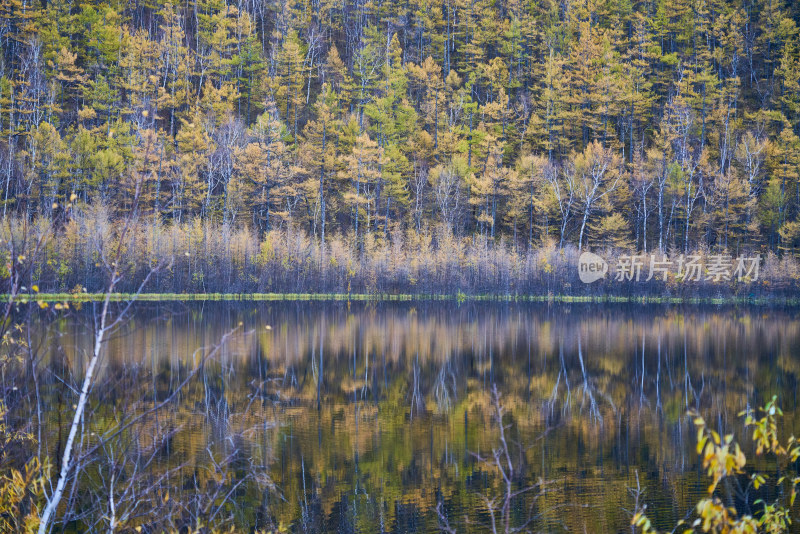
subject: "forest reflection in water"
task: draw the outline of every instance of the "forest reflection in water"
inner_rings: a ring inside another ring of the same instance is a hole
[[[794,310],[760,308],[443,303],[364,303],[138,304],[129,320],[109,341],[93,398],[104,400],[92,410],[88,424],[100,435],[120,414],[144,413],[174,392],[200,358],[232,327],[240,329],[171,404],[138,428],[129,448],[145,449],[165,427],[170,437],[157,446],[157,459],[146,468],[179,479],[178,491],[196,492],[199,478],[212,476],[220,457],[230,461],[230,494],[224,512],[248,528],[290,525],[297,532],[435,532],[444,516],[457,531],[480,531],[490,520],[485,499],[501,492],[500,475],[479,459],[497,446],[497,427],[491,421],[491,386],[498,385],[515,463],[520,466],[518,488],[544,480],[546,491],[521,498],[512,511],[513,522],[539,532],[627,532],[633,503],[629,490],[639,477],[649,514],[660,528],[670,528],[690,510],[707,485],[699,470],[687,408],[697,408],[714,427],[747,442],[738,412],[776,395],[785,411],[786,432],[796,432],[797,377],[800,369],[800,322]],[[87,307],[59,320],[36,325],[48,352],[44,365],[58,374],[80,374],[91,348],[91,310]],[[48,410],[44,444],[55,458],[69,412],[59,380],[43,384]]]

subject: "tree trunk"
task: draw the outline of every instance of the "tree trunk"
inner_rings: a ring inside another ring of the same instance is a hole
[[[96,334],[93,354],[85,375],[80,395],[70,428],[61,463],[61,470],[55,491],[49,499],[40,519],[38,534],[47,534],[50,522],[62,498],[71,466],[73,444],[84,413],[96,366],[100,356],[106,328],[106,323],[110,298],[117,280],[112,276],[112,280],[106,293],[100,319],[100,326]]]

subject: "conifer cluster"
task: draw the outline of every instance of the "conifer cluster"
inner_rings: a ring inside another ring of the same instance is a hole
[[[458,235],[479,235],[525,247],[545,244],[660,249],[793,250],[800,242],[800,5],[782,0],[414,0],[406,2],[371,0],[201,0],[87,1],[4,0],[0,8],[0,198],[3,213],[57,219],[71,202],[102,203],[123,215],[138,194],[140,210],[164,223],[201,220],[248,227],[260,233],[296,226],[324,241],[327,235],[385,238],[394,227],[421,232],[442,225]]]

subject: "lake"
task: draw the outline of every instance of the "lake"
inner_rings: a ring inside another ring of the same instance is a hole
[[[685,412],[697,408],[715,430],[734,433],[751,459],[753,449],[738,412],[778,396],[787,434],[798,427],[797,380],[800,369],[800,319],[795,309],[594,304],[273,302],[269,303],[138,303],[108,342],[92,397],[96,400],[86,419],[81,451],[91,450],[99,436],[115,435],[113,444],[94,449],[101,457],[81,465],[85,488],[71,496],[78,509],[112,480],[98,465],[114,465],[123,481],[147,473],[149,497],[131,497],[136,513],[146,513],[152,495],[176,505],[174,513],[188,517],[202,505],[198,494],[216,488],[203,514],[213,522],[225,517],[246,528],[288,527],[297,532],[430,532],[447,526],[459,532],[489,530],[495,507],[495,520],[539,532],[628,532],[637,478],[649,515],[660,529],[670,529],[691,510],[708,485],[694,450],[696,433]],[[35,342],[43,347],[39,386],[46,420],[40,439],[52,457],[58,457],[71,413],[71,396],[61,377],[79,376],[92,351],[92,304],[59,317],[38,314]],[[502,449],[501,464],[513,466],[510,488],[519,493],[503,511],[504,480],[492,452]],[[491,390],[496,384],[509,457],[503,448]],[[90,522],[78,513],[71,520],[77,531]],[[232,329],[236,329],[219,348],[220,339]]]

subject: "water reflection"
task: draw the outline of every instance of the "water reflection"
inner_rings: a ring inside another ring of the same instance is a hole
[[[515,465],[523,466],[516,487],[547,481],[544,495],[522,499],[512,510],[515,522],[537,531],[610,532],[626,530],[632,501],[628,492],[638,472],[650,513],[664,529],[685,515],[705,487],[692,447],[694,435],[683,416],[688,408],[698,408],[719,430],[744,436],[738,412],[777,394],[786,412],[788,431],[795,431],[800,321],[792,310],[574,305],[293,303],[191,305],[137,304],[133,317],[109,342],[101,373],[108,402],[94,410],[90,422],[100,432],[115,409],[131,413],[148,410],[170,396],[225,332],[241,324],[240,330],[179,395],[178,407],[158,413],[135,438],[138,447],[159,451],[151,470],[196,480],[198,471],[212,472],[215,462],[232,459],[233,477],[251,476],[233,491],[224,511],[248,527],[290,524],[296,531],[411,532],[436,530],[444,516],[458,531],[479,530],[490,521],[485,498],[501,492],[501,478],[477,458],[497,448],[497,426],[491,423],[491,387],[495,383],[501,393]],[[53,377],[71,371],[79,375],[91,347],[89,309],[58,322],[39,325]],[[52,417],[45,446],[57,451],[65,417]],[[50,403],[63,402],[58,380],[50,379]],[[169,439],[148,444],[148,435],[163,435]]]

